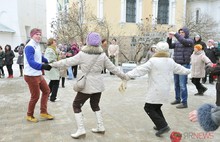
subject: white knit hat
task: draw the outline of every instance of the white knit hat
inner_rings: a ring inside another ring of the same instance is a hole
[[[156,48],[156,52],[169,52],[169,46],[167,42],[162,41],[158,43],[157,42]]]

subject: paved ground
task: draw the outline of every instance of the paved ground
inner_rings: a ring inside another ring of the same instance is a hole
[[[105,83],[106,89],[103,93],[100,105],[102,109],[106,131],[105,135],[94,134],[90,131],[95,125],[95,117],[87,101],[83,108],[83,112],[85,117],[84,121],[86,126],[87,134],[85,139],[76,140],[71,138],[70,134],[76,131],[76,125],[72,108],[72,102],[76,94],[72,89],[72,86],[75,80],[66,80],[66,88],[59,88],[58,96],[62,101],[53,103],[48,102],[49,113],[53,114],[56,120],[46,121],[41,120],[39,123],[30,123],[25,120],[28,102],[30,97],[28,88],[23,78],[18,77],[19,75],[16,63],[13,67],[15,71],[15,79],[0,79],[0,125],[1,129],[0,136],[0,142],[73,142],[77,141],[82,142],[170,142],[169,135],[172,131],[178,131],[183,134],[183,138],[182,142],[195,142],[199,141],[208,142],[220,142],[220,134],[219,130],[213,133],[205,133],[200,127],[198,123],[193,123],[189,122],[188,117],[189,112],[205,102],[210,103],[215,103],[215,89],[214,85],[205,84],[209,89],[205,94],[205,96],[194,96],[195,88],[189,80],[188,86],[189,90],[189,108],[180,110],[171,105],[167,102],[163,107],[164,114],[171,129],[171,131],[160,138],[155,136],[155,131],[151,128],[154,126],[152,122],[146,114],[143,108],[144,104],[146,88],[146,81],[147,77],[138,78],[129,82],[127,91],[124,95],[120,94],[117,89],[121,81],[117,77],[104,74],[105,78]],[[35,110],[35,116],[39,119],[39,101]],[[169,101],[173,101],[174,97],[173,87],[171,90]]]

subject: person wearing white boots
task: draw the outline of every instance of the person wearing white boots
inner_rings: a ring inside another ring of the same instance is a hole
[[[78,129],[77,129],[76,133],[72,134],[71,133],[71,137],[76,138],[75,139],[86,136],[86,132],[83,121],[83,116],[81,108],[85,102],[89,99],[90,99],[90,105],[92,109],[95,113],[97,121],[97,127],[92,129],[92,132],[104,134],[105,133],[105,129],[103,124],[103,120],[100,109],[99,104],[102,92],[104,91],[104,86],[103,77],[101,73],[104,68],[105,68],[119,77],[124,80],[126,78],[125,74],[112,63],[106,55],[103,50],[101,46],[101,38],[99,34],[94,32],[92,32],[87,35],[87,40],[86,38],[87,45],[82,48],[80,52],[76,55],[72,57],[60,60],[60,61],[49,64],[53,67],[67,67],[71,66],[80,65],[81,69],[81,70],[85,75],[88,71],[89,72],[86,76],[86,84],[84,89],[80,91],[78,91],[76,96],[73,102],[73,108]]]

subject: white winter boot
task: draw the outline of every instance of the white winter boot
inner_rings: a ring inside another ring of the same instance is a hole
[[[75,113],[75,117],[77,125],[78,128],[76,133],[72,134],[71,133],[71,137],[75,138],[76,139],[80,138],[81,137],[85,137],[86,136],[86,132],[84,127],[83,120],[82,112],[78,113]]]
[[[97,111],[95,112],[97,121],[97,128],[94,128],[93,127],[92,132],[96,133],[100,133],[104,134],[105,133],[105,129],[103,124],[103,120],[100,109],[99,111]]]

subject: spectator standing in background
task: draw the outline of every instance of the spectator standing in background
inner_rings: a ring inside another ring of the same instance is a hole
[[[209,41],[208,39],[207,46],[207,47],[205,51],[206,56],[210,59],[213,64],[216,64],[218,59],[218,53],[217,49],[218,50],[214,45],[214,40],[210,39]],[[214,84],[213,80],[214,81],[213,75],[211,72],[209,75],[209,82],[210,84]],[[208,76],[207,72],[205,76],[202,80],[203,81],[201,82],[206,83],[207,77]]]
[[[13,71],[12,67],[13,63],[13,60],[15,56],[13,51],[11,50],[11,46],[10,45],[6,45],[5,48],[5,64],[7,68],[8,73],[8,77],[6,78],[13,78]]]
[[[193,39],[189,38],[189,29],[185,27],[182,28],[177,31],[179,32],[169,32],[169,34],[167,40],[170,49],[174,49],[174,51],[173,58],[176,63],[180,64],[185,67],[189,69],[190,67],[190,59],[191,55],[193,52],[193,47],[194,43]],[[179,109],[185,108],[188,108],[188,101],[187,103],[188,98],[187,81],[187,75],[182,75],[174,74],[175,93],[175,100],[172,102],[170,103],[173,105],[180,104],[175,107]],[[177,40],[176,42],[172,43],[172,39],[174,36]]]

